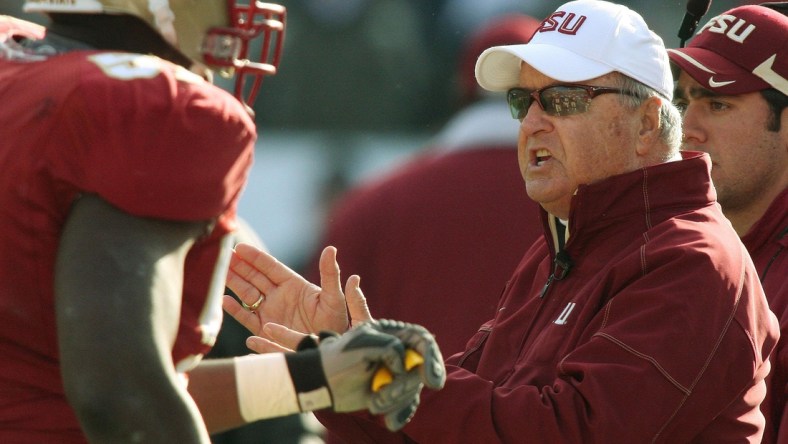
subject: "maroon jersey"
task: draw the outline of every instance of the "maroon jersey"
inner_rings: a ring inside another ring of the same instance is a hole
[[[64,396],[59,369],[53,289],[54,264],[61,230],[74,200],[82,193],[94,194],[132,215],[180,221],[214,220],[212,231],[195,244],[187,257],[179,331],[172,352],[174,365],[185,373],[213,343],[221,322],[220,296],[223,285],[217,262],[223,239],[234,229],[237,201],[251,163],[256,134],[253,122],[236,98],[183,69],[155,57],[102,51],[76,51],[47,57],[23,52],[10,41],[0,41],[0,171],[0,220],[0,357],[0,442],[43,442],[57,435],[57,442],[82,441],[81,432]]]

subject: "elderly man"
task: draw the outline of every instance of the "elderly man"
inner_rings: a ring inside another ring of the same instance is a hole
[[[777,341],[778,328],[745,248],[718,206],[709,175],[711,163],[707,154],[678,151],[681,139],[680,116],[671,102],[673,85],[666,49],[640,16],[626,7],[598,0],[568,2],[543,21],[529,44],[489,48],[477,61],[477,79],[484,89],[506,91],[513,116],[520,120],[518,157],[528,196],[540,204],[545,236],[529,248],[501,297],[495,318],[481,327],[464,352],[446,359],[447,381],[443,391],[422,393],[422,405],[410,424],[397,434],[388,433],[372,416],[319,414],[324,424],[349,442],[408,442],[443,443],[474,442],[715,442],[760,442],[765,422],[759,409],[769,368],[768,356]],[[327,250],[321,289],[312,286],[267,255],[249,248],[237,249],[228,283],[249,303],[265,292],[268,301],[256,317],[228,303],[226,307],[250,326],[268,320],[285,322],[297,329],[313,327],[322,319],[307,313],[323,313],[343,299],[331,261],[333,249]],[[281,343],[292,344],[292,332],[270,326],[264,332]],[[349,288],[353,310],[358,297],[355,278]]]

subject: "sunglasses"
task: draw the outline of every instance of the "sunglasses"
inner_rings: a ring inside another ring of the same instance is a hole
[[[634,94],[618,88],[599,86],[594,86],[572,84],[554,85],[532,91],[521,88],[512,88],[507,91],[507,101],[513,118],[522,121],[525,117],[534,100],[545,113],[551,116],[566,116],[580,114],[589,110],[592,99],[601,94],[612,93],[630,95]]]

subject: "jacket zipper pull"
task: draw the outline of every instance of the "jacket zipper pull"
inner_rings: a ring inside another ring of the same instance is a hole
[[[568,274],[573,264],[568,254],[563,250],[559,251],[554,260],[554,266],[553,271],[549,277],[540,294],[539,299],[544,298],[551,284],[555,280],[563,280]]]
[[[548,278],[548,279],[541,292],[539,297],[540,299],[544,298],[545,295],[548,289],[554,278],[554,274],[551,274]]]

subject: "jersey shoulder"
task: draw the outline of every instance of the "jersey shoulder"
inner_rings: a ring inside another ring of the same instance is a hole
[[[61,165],[57,173],[60,180],[87,192],[99,194],[113,204],[133,214],[172,219],[203,219],[216,217],[236,199],[250,165],[256,134],[254,123],[242,104],[230,94],[178,66],[153,56],[105,51],[74,51],[33,63],[0,63],[0,78],[8,78],[15,93],[6,95],[0,87],[0,98],[9,98],[16,110],[30,110],[26,115],[27,128],[37,128],[28,144],[36,144],[53,165]]]

